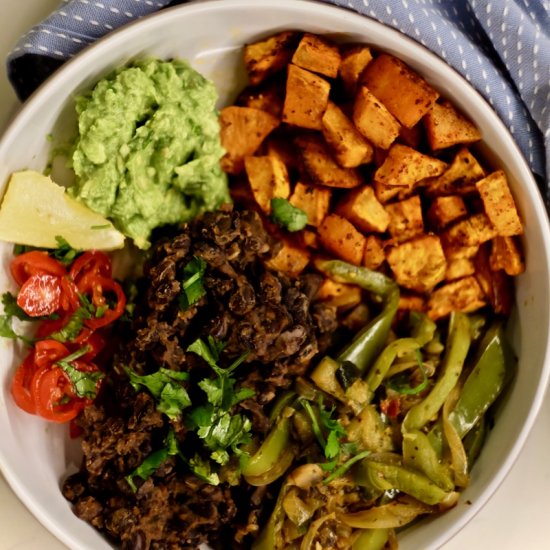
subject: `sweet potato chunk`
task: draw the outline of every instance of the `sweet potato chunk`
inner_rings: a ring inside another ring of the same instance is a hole
[[[336,45],[316,35],[305,33],[298,45],[292,58],[292,63],[307,70],[333,78],[337,76],[341,60],[340,52]]]
[[[426,193],[429,197],[454,194],[465,195],[470,194],[476,191],[475,183],[486,175],[484,170],[477,160],[466,147],[462,147],[458,151],[453,160],[446,171],[439,176],[429,179],[424,182],[426,186]]]
[[[279,120],[267,112],[247,107],[231,106],[223,109],[220,114],[220,135],[222,145],[226,151],[221,163],[224,170],[231,174],[236,174],[242,171],[245,157],[253,155],[260,146],[268,134],[279,125]]]
[[[445,278],[448,281],[459,279],[467,276],[475,274],[475,268],[474,264],[472,260],[468,258],[460,258],[448,262],[446,271]]]
[[[403,312],[414,311],[424,312],[426,308],[426,299],[422,296],[413,294],[405,293],[401,293],[400,296],[398,306],[398,310]]]
[[[336,210],[338,214],[346,218],[354,225],[361,230],[367,232],[373,231],[382,233],[386,231],[390,220],[390,216],[376,197],[373,188],[369,186],[363,186],[347,194],[345,198],[338,206]]]
[[[416,183],[426,178],[438,175],[444,172],[447,167],[446,163],[440,160],[422,153],[405,145],[395,143],[390,149],[388,155],[383,163],[376,171],[374,175],[374,180],[389,186],[402,186],[411,188]]]
[[[263,82],[257,86],[248,86],[240,93],[235,102],[236,105],[240,106],[249,107],[267,112],[280,120],[282,113],[284,99],[285,81],[281,78],[272,78]]]
[[[345,49],[342,53],[339,74],[344,84],[345,88],[349,95],[354,95],[356,90],[357,84],[364,70],[373,58],[369,47],[360,45]]]
[[[326,80],[315,74],[299,67],[291,64],[288,68],[285,99],[283,109],[282,119],[286,123],[305,128],[318,130],[322,130],[322,118],[327,106],[330,89],[330,84]]]
[[[349,168],[353,168],[363,164],[371,162],[373,157],[373,148],[356,128],[352,122],[336,104],[329,101],[325,112],[322,119],[322,129],[325,140],[330,146],[337,161],[342,167]]]
[[[388,226],[388,230],[395,242],[403,242],[424,232],[424,225],[420,197],[416,195],[408,199],[387,205],[385,208],[390,218],[390,222]]]
[[[478,213],[454,224],[445,231],[442,235],[443,240],[449,245],[457,247],[465,247],[478,246],[483,243],[490,240],[496,236],[496,230],[485,213]]]
[[[244,46],[244,60],[250,84],[254,85],[258,84],[273,74],[285,68],[290,61],[294,53],[297,44],[300,37],[300,33],[289,31],[283,31],[267,38]]]
[[[363,180],[360,174],[356,169],[350,168],[343,168],[335,161],[327,144],[319,135],[309,135],[296,138],[295,143],[299,150],[301,155],[302,165],[303,170],[312,183],[339,188],[353,188],[362,184]]]
[[[318,229],[320,241],[322,245],[327,251],[344,260],[356,265],[360,265],[362,261],[365,247],[365,237],[346,219],[336,214],[331,214],[324,219]]]
[[[457,110],[450,102],[446,101],[440,103],[435,103],[432,108],[424,117],[424,123],[429,144],[432,150],[439,150],[459,144],[469,144],[480,140],[481,136],[480,132],[474,124]]]
[[[328,213],[331,196],[331,190],[329,189],[298,182],[295,186],[294,190],[289,200],[291,204],[305,212],[308,217],[308,224],[316,227],[319,226]]]
[[[269,268],[279,272],[284,273],[292,277],[298,276],[305,268],[308,264],[310,259],[310,255],[308,251],[291,243],[289,240],[283,239],[281,247],[276,254],[267,261],[266,264]]]
[[[435,290],[429,298],[427,308],[427,314],[431,319],[436,320],[448,316],[452,311],[471,312],[476,310],[487,304],[482,290],[475,277],[469,276],[449,283]]]
[[[491,270],[496,271],[501,269],[511,276],[516,276],[524,272],[525,265],[520,247],[517,242],[513,237],[503,237],[497,236],[492,241],[492,247],[489,261]]]
[[[517,211],[513,197],[509,188],[506,176],[502,170],[497,170],[475,184],[483,201],[485,212],[500,236],[509,236],[518,235],[523,233],[523,227]]]
[[[393,116],[404,126],[409,128],[415,125],[432,107],[440,95],[427,82],[400,60],[388,54],[381,54],[366,67],[361,80],[370,90],[386,107]]]
[[[384,149],[388,149],[398,136],[400,131],[400,125],[388,110],[365,86],[361,86],[355,98],[353,109],[353,121],[357,129],[365,137],[375,146]]]
[[[361,290],[358,286],[354,285],[336,282],[327,278],[322,283],[317,294],[316,298],[324,302],[341,310],[345,310],[350,309],[358,305],[362,300],[362,295]]]
[[[362,265],[372,270],[378,269],[385,262],[385,253],[383,243],[381,238],[372,234],[366,236],[365,246]]]
[[[398,284],[404,287],[421,293],[428,292],[444,279],[447,263],[439,237],[435,235],[425,235],[392,247],[387,251],[386,258]]]
[[[428,219],[433,226],[439,230],[444,228],[452,222],[456,221],[466,216],[468,214],[463,198],[457,195],[436,197],[432,202],[428,211]]]
[[[252,192],[256,201],[262,210],[267,214],[271,213],[271,199],[276,198],[288,198],[290,191],[290,182],[287,169],[283,162],[275,156],[252,156],[245,158],[245,168]]]

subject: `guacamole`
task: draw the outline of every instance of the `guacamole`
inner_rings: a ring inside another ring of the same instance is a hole
[[[133,239],[138,248],[148,248],[152,229],[160,226],[188,221],[203,211],[214,210],[224,202],[230,202],[226,177],[218,162],[225,152],[220,144],[218,116],[216,108],[217,93],[213,84],[183,61],[166,61],[147,59],[118,70],[111,76],[102,80],[89,92],[75,99],[79,132],[71,156],[77,183],[69,189],[70,194],[93,210],[112,220],[119,230]]]

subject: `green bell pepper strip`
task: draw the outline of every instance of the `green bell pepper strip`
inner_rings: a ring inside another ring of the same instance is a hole
[[[385,344],[394,318],[397,311],[400,296],[399,289],[395,281],[381,273],[336,260],[331,260],[317,263],[320,269],[338,281],[356,285],[380,297],[383,305],[381,312],[357,334],[353,341],[335,359],[340,363],[348,361],[354,364],[362,374],[366,371],[374,359],[380,352]]]
[[[419,471],[425,475],[445,491],[452,491],[454,488],[454,483],[449,468],[440,463],[438,455],[436,451],[431,444],[427,435],[423,432],[419,430],[413,430],[403,434],[403,461],[405,466]]]
[[[471,338],[469,321],[467,315],[456,311],[451,317],[445,355],[441,369],[441,374],[428,395],[419,403],[413,406],[408,412],[404,419],[402,427],[404,432],[423,428],[439,411],[448,395],[458,381],[463,368],[466,357],[470,348]]]
[[[264,475],[275,467],[282,456],[289,446],[290,438],[290,417],[282,417],[273,428],[254,455],[245,464],[242,469],[242,473],[244,477],[257,478]]]
[[[355,540],[352,545],[352,550],[383,550],[389,538],[389,529],[384,529],[373,529],[363,530]]]
[[[356,466],[355,480],[358,485],[364,486],[371,491],[376,489],[385,491],[394,489],[409,495],[426,504],[433,505],[441,503],[449,496],[449,492],[444,490],[423,474],[419,472],[405,467],[399,464],[393,464],[381,462],[372,459],[366,458]]]
[[[505,336],[503,326],[500,321],[496,321],[489,328],[480,343],[477,358],[475,365],[466,379],[456,404],[449,416],[449,420],[457,431],[461,438],[465,437],[473,427],[477,424],[511,379],[515,371],[516,362]],[[440,454],[443,444],[441,426],[439,422],[429,433],[430,442]]]
[[[484,415],[475,426],[468,432],[463,441],[467,456],[469,470],[470,470],[478,457],[484,444],[487,430],[487,423]]]

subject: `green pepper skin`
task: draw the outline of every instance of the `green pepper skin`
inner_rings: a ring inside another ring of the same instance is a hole
[[[353,543],[352,550],[382,550],[384,549],[389,538],[389,529],[369,529],[363,530]]]
[[[403,431],[409,431],[422,428],[435,416],[458,381],[467,355],[470,347],[471,337],[469,321],[466,314],[455,312],[452,316],[450,323],[449,335],[447,339],[446,353],[442,366],[442,371],[431,391],[422,401],[411,408],[403,420]]]
[[[465,382],[459,398],[453,410],[449,415],[449,420],[462,438],[475,426],[491,404],[496,400],[509,380],[514,369],[513,363],[507,355],[504,332],[502,322],[497,322],[489,328],[480,345],[481,352],[478,360]]]
[[[397,285],[393,280],[381,273],[336,260],[318,262],[319,269],[338,281],[356,285],[380,297],[383,303],[382,311],[356,335],[352,342],[339,354],[336,360],[339,364],[349,361],[355,365],[361,374],[366,372],[385,345],[390,329],[398,307],[400,293]]]

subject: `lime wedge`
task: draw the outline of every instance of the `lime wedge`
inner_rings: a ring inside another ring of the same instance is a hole
[[[94,212],[84,205],[67,195],[65,188],[55,183],[48,177],[34,171],[20,171],[11,175],[0,209],[0,240],[26,245],[48,248],[55,248],[59,245],[56,240],[57,235],[63,237],[73,248],[85,250],[91,249],[108,250],[122,248],[124,244],[124,235],[114,228],[113,224],[102,216]]]

